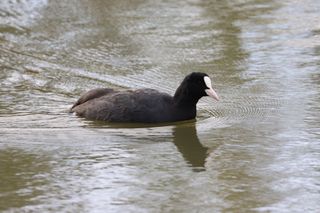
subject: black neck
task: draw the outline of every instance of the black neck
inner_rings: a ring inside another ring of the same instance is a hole
[[[180,85],[177,89],[174,95],[174,101],[176,105],[180,107],[180,106],[187,107],[195,108],[197,103],[201,97],[199,97],[192,95],[188,89],[184,85]]]

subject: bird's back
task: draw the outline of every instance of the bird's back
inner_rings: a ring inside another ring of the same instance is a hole
[[[150,123],[171,121],[174,110],[173,98],[169,95],[165,93],[162,93],[152,89],[141,89],[139,90],[131,91],[111,92],[101,96],[89,100],[74,107],[72,111],[77,113],[77,115],[85,117],[89,119],[116,122],[141,122]]]

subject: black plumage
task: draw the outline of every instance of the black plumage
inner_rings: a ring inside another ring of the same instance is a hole
[[[126,122],[149,123],[171,122],[192,119],[196,117],[196,104],[201,97],[209,95],[218,100],[218,97],[211,87],[211,81],[205,73],[191,73],[185,77],[173,96],[153,89],[144,89],[120,91],[116,91],[112,89],[97,89],[91,90],[80,97],[78,101],[74,104],[70,110],[70,112],[74,112],[79,116],[94,120],[99,120],[113,122]],[[209,84],[204,80],[206,76],[210,84]]]

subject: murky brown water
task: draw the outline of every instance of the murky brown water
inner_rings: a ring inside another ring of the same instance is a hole
[[[9,212],[319,212],[320,206],[320,6],[319,0],[295,1],[246,0],[232,1],[158,1],[146,0],[132,1],[72,0],[68,1],[26,0],[1,0],[0,15],[0,211]],[[184,76],[191,71],[207,72],[211,77],[222,101],[218,103],[205,98],[199,103],[197,120],[155,127],[110,125],[87,121],[66,112],[83,91],[98,87],[127,88],[151,87],[172,94]]]

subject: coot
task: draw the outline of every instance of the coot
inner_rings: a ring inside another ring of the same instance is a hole
[[[99,120],[111,122],[126,122],[149,123],[172,122],[193,119],[196,117],[196,105],[199,99],[204,96],[209,96],[217,100],[219,100],[218,96],[212,87],[210,78],[206,73],[194,72],[185,77],[173,96],[151,89],[144,89],[121,91],[116,91],[112,89],[104,88],[91,90],[80,97],[80,99],[71,107],[70,112],[74,112],[79,116],[94,120]]]

